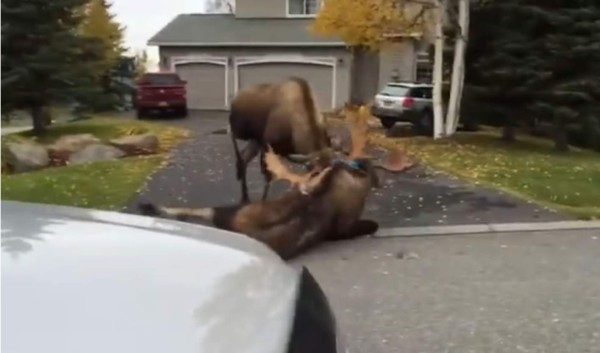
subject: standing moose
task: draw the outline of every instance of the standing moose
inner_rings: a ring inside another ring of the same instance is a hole
[[[263,190],[262,200],[266,199],[270,187],[271,175],[267,169],[264,160],[267,146],[271,146],[275,153],[291,161],[298,163],[305,162],[311,159],[309,155],[327,149],[337,148],[328,134],[326,121],[320,110],[309,85],[303,78],[292,77],[282,82],[259,84],[240,91],[231,103],[231,107],[229,120],[231,137],[235,153],[236,163],[236,176],[241,185],[241,203],[249,202],[246,174],[247,164],[260,154],[261,171],[266,183]],[[242,151],[238,146],[238,140],[249,141]]]

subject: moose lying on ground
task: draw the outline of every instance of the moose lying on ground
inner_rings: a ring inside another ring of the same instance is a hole
[[[292,184],[293,188],[274,200],[258,201],[243,205],[202,208],[174,208],[146,203],[139,204],[140,213],[147,215],[173,217],[180,220],[192,218],[202,219],[212,223],[215,227],[245,234],[268,245],[284,259],[289,259],[322,241],[347,239],[375,233],[379,225],[371,220],[360,220],[368,194],[372,187],[378,185],[377,166],[372,159],[364,154],[367,140],[366,120],[359,117],[351,127],[351,137],[352,149],[346,158],[335,159],[332,153],[323,152],[313,160],[312,170],[301,174],[295,173],[289,170],[273,149],[267,147],[264,163],[269,172],[277,179],[286,180]],[[383,167],[388,170],[401,171],[410,168],[414,163],[400,155],[400,158],[391,158]]]
[[[247,165],[260,153],[261,171],[265,179],[262,200],[266,199],[270,186],[271,176],[264,163],[264,156],[269,145],[275,153],[295,163],[302,163],[310,160],[310,154],[317,153],[325,149],[337,148],[328,134],[325,118],[320,111],[309,84],[302,78],[292,77],[282,82],[261,84],[250,87],[239,92],[232,102],[229,120],[231,137],[235,153],[236,163],[236,176],[241,185],[241,203],[247,203],[249,199],[246,176]],[[248,141],[245,147],[241,152],[238,146],[238,140]]]

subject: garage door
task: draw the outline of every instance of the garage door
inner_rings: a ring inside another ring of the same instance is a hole
[[[297,76],[305,79],[310,85],[313,91],[321,109],[326,111],[332,109],[333,89],[333,67],[330,66],[304,63],[253,63],[238,66],[238,74],[239,90],[249,86],[262,83],[279,82],[284,80],[292,76]]]
[[[211,110],[219,110],[226,109],[226,87],[225,66],[211,63],[186,63],[176,65],[176,71],[183,80],[187,81],[187,95],[188,109]]]

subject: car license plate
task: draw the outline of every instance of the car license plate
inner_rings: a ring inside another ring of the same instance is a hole
[[[160,102],[159,102],[158,106],[163,107],[169,106],[168,105],[168,103],[164,101]]]
[[[393,101],[389,100],[383,100],[383,105],[388,106],[393,104]]]

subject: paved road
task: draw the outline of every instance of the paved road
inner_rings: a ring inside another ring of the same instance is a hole
[[[536,206],[490,190],[474,187],[442,175],[436,175],[420,167],[401,175],[384,174],[383,187],[373,192],[366,207],[365,216],[376,220],[384,227],[487,223],[494,222],[528,222],[569,219],[564,215],[556,214]],[[128,210],[135,213],[135,204],[141,200],[150,200],[173,205],[203,206],[218,205],[235,202],[239,199],[239,186],[235,178],[234,158],[230,140],[225,133],[227,122],[225,114],[217,112],[195,112],[188,119],[158,120],[163,123],[183,126],[193,130],[193,136],[175,151],[169,166],[155,174],[138,197],[131,200]],[[249,170],[249,186],[253,199],[258,199],[264,182],[259,172],[258,163],[256,159]],[[285,189],[285,184],[280,183],[273,189],[273,195]]]
[[[412,238],[364,239],[347,242],[330,243],[294,261],[296,265],[305,264],[320,283],[329,297],[352,353],[466,353],[471,352],[518,353],[598,353],[600,345],[600,231],[579,231],[575,232],[482,235]]]

